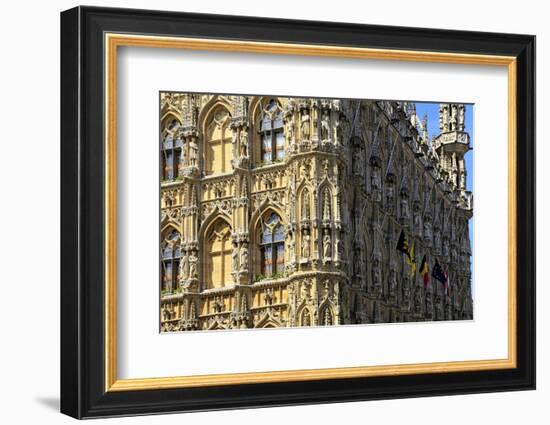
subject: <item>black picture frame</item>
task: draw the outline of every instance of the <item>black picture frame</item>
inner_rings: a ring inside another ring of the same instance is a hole
[[[490,33],[322,22],[123,9],[77,7],[61,13],[61,387],[61,412],[76,418],[84,418],[253,407],[306,404],[535,389],[535,37],[530,35]],[[517,303],[517,367],[512,369],[288,382],[132,391],[105,392],[104,289],[105,254],[104,183],[105,172],[104,151],[104,36],[106,32],[305,44],[513,56],[517,59]]]

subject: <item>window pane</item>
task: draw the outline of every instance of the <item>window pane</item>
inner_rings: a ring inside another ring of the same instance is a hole
[[[172,151],[170,151],[166,153],[165,169],[165,173],[164,175],[166,179],[173,179],[173,169],[172,165],[173,161],[173,155]]]
[[[167,290],[172,288],[172,266],[171,262],[165,262],[164,272],[163,281],[163,289]]]
[[[179,260],[175,260],[174,262],[173,269],[174,273],[173,288],[177,288],[179,280]]]
[[[268,133],[264,133],[262,137],[262,161],[267,162],[271,162],[272,158],[271,134],[269,131]]]
[[[283,228],[280,224],[275,228],[274,232],[274,236],[273,238],[274,242],[279,242],[283,241]]]
[[[261,244],[263,244],[270,243],[272,240],[272,234],[270,230],[266,228],[262,233]]]
[[[263,273],[267,276],[271,276],[272,272],[272,250],[271,246],[267,246],[264,248],[263,255]]]
[[[276,133],[276,151],[277,149],[276,155],[277,159],[283,159],[284,157],[284,142],[285,144],[284,136],[283,132],[280,132]]]
[[[275,265],[276,271],[277,272],[282,273],[284,269],[284,243],[280,243],[276,245],[277,257],[276,255],[277,260],[276,267]]]
[[[172,248],[168,246],[163,251],[163,258],[171,258],[172,256]]]
[[[271,120],[268,115],[264,114],[264,115],[261,122],[260,129],[261,132],[271,130]]]
[[[282,114],[280,111],[275,117],[273,124],[273,128],[275,129],[282,128],[283,126],[283,121]]]

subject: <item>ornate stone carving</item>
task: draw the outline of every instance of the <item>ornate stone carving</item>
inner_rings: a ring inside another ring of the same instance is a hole
[[[441,125],[447,130],[429,140],[426,119],[420,124],[412,104],[401,102],[172,94],[161,96],[162,116],[171,116],[161,124],[163,158],[174,158],[178,168],[171,178],[161,181],[161,227],[183,232],[171,251],[162,252],[165,270],[177,279],[163,283],[160,314],[161,331],[291,326],[310,326],[376,322],[465,319],[472,317],[470,257],[471,253],[467,221],[472,215],[471,192],[466,190],[466,164],[463,157],[470,140],[464,129],[464,105],[442,105]],[[396,235],[402,227],[417,253],[432,262],[436,256],[451,278],[450,298],[436,281],[423,290],[420,274],[410,275],[405,258],[395,250]],[[261,225],[271,213],[280,216],[281,231],[264,237]],[[281,161],[260,163],[263,149],[274,149],[275,144],[285,151]],[[282,114],[271,114],[271,143],[262,135],[260,121],[268,109]],[[210,230],[218,227],[219,219],[227,229],[224,237],[212,240]],[[224,163],[216,172],[212,162]],[[216,285],[207,279],[217,275]]]

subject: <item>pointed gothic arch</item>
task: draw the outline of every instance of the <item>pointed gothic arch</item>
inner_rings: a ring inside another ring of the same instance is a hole
[[[327,299],[319,308],[319,325],[326,326],[332,326],[336,325],[336,316],[332,304]]]
[[[231,117],[230,109],[222,103],[216,102],[205,116],[202,129],[203,140],[202,147],[203,168],[206,175],[229,173],[232,169],[231,161],[233,157],[232,132],[230,127]]]
[[[269,205],[254,214],[251,220],[251,226],[250,235],[253,242],[252,259],[252,264],[254,276],[261,276],[268,277],[275,276],[280,277],[284,272],[285,257],[284,254],[284,225],[282,212],[276,207]]]
[[[209,289],[220,288],[231,285],[233,281],[231,273],[231,256],[232,252],[231,229],[230,221],[224,216],[220,214],[210,220],[206,225],[202,235],[202,251],[203,255],[202,268],[202,280],[204,289]]]
[[[279,99],[272,97],[256,97],[252,99],[250,107],[251,115],[253,118],[252,131],[253,139],[251,156],[254,164],[265,165],[283,161],[285,153],[285,138],[284,134],[283,109]]]
[[[278,328],[283,327],[282,323],[277,319],[272,316],[271,314],[267,313],[254,325],[254,328]]]
[[[174,291],[179,285],[179,269],[182,253],[180,242],[181,242],[181,234],[177,228],[171,224],[164,227],[161,233],[161,245],[160,260],[161,282],[161,291],[168,292]]]

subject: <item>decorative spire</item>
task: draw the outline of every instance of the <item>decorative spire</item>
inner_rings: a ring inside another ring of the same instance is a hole
[[[426,145],[428,144],[428,117],[426,112],[424,112],[422,126],[422,143]]]

